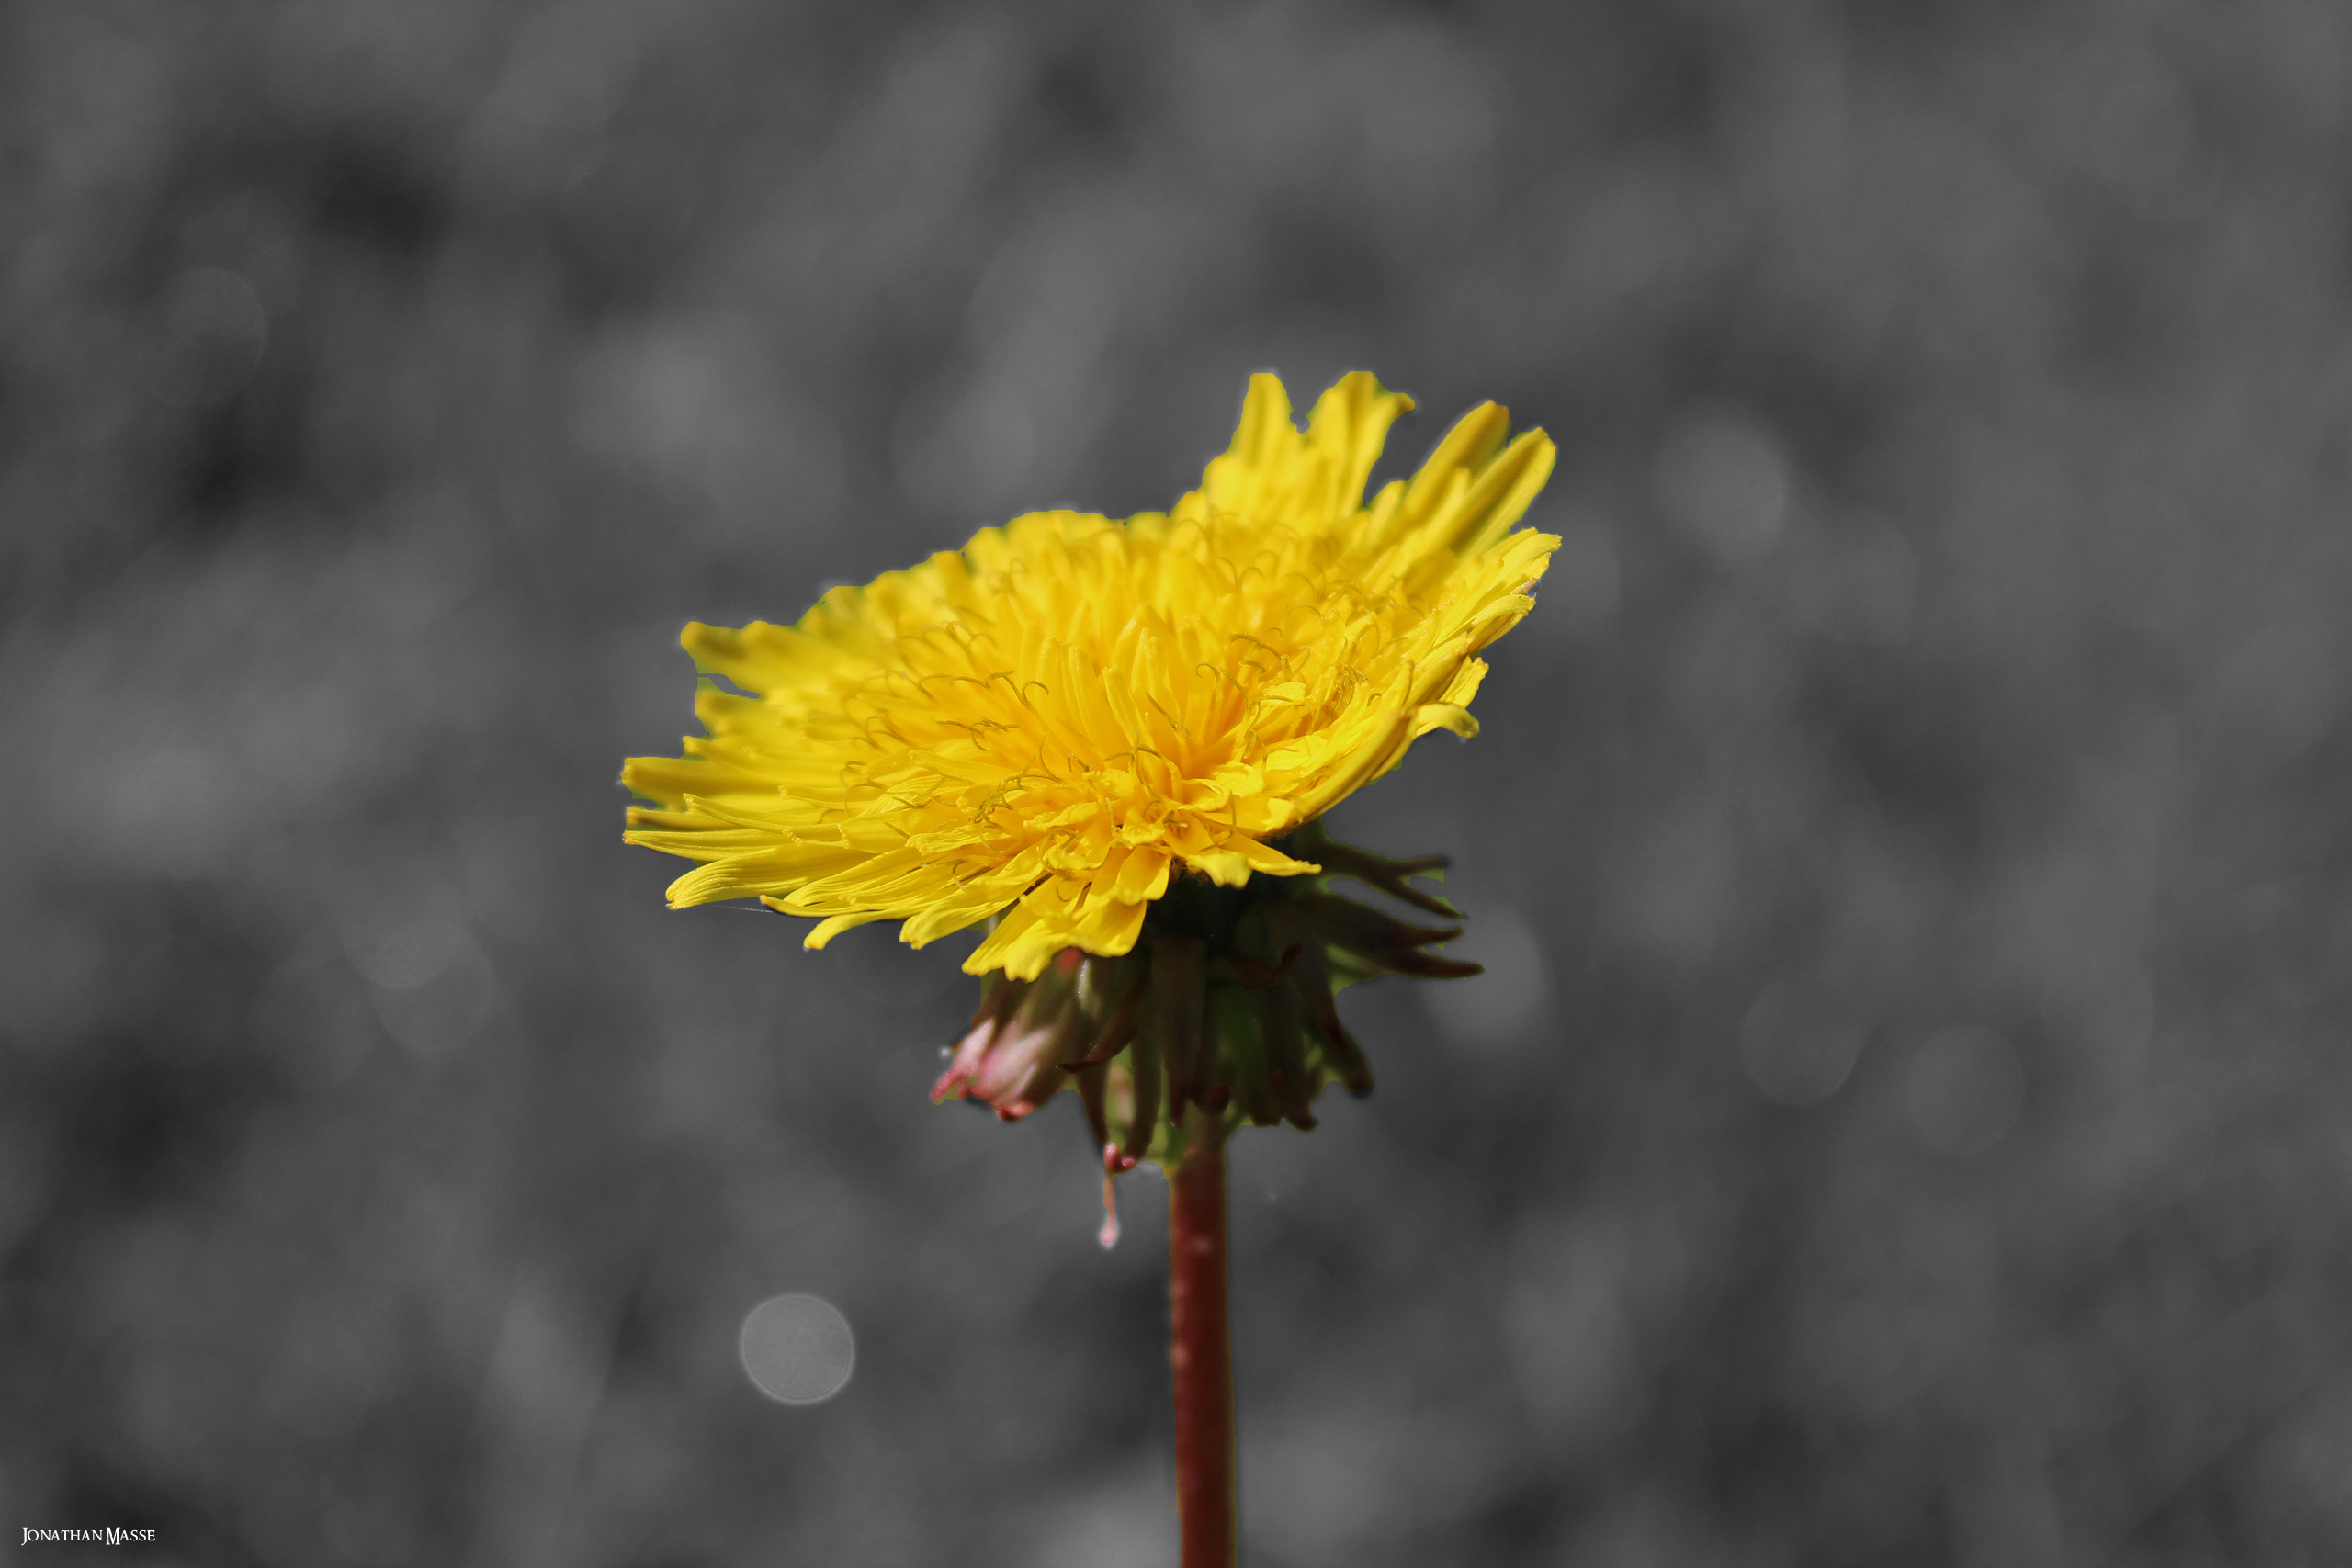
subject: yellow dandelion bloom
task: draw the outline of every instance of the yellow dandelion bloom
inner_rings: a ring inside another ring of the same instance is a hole
[[[1510,439],[1506,411],[1488,403],[1461,420],[1415,476],[1363,496],[1390,425],[1412,403],[1356,372],[1325,392],[1303,432],[1275,376],[1253,377],[1233,443],[1172,510],[1125,521],[1067,511],[1032,513],[861,589],[835,588],[794,626],[687,626],[681,640],[701,668],[739,689],[706,682],[695,707],[708,736],[685,739],[684,757],[631,759],[623,783],[660,807],[632,809],[628,840],[703,863],[669,889],[673,908],[753,895],[782,912],[820,918],[808,946],[869,920],[897,919],[914,946],[1001,915],[964,968],[1034,981],[1061,950],[1125,955],[1173,877],[1193,874],[1222,886],[1320,872],[1277,843],[1396,764],[1415,739],[1436,728],[1474,735],[1469,705],[1487,667],[1476,655],[1524,615],[1558,538],[1515,526],[1551,472],[1555,448],[1539,430]]]

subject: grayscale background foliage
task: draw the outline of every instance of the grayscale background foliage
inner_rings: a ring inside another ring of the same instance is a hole
[[[1399,463],[1488,396],[1561,443],[1539,523],[1566,537],[1532,618],[1498,648],[1476,743],[1439,737],[1336,820],[1385,852],[1451,852],[1484,980],[1350,993],[1380,1091],[1236,1148],[1237,1320],[1250,1562],[1262,1566],[2318,1564],[2352,1559],[2352,838],[2350,11],[2318,0],[1214,6],[18,0],[0,23],[0,1526],[155,1528],[151,1563],[681,1568],[760,1562],[1140,1568],[1173,1561],[1158,1182],[1125,1184],[1125,1242],[1098,1250],[1095,1175],[1073,1103],[1012,1128],[924,1098],[971,984],[870,927],[812,956],[776,918],[661,906],[676,863],[621,846],[616,764],[690,728],[681,622],[776,617],[1033,505],[1165,506],[1226,437],[1247,371],[1275,367],[1303,397],[1355,366],[1420,399]],[[744,1314],[785,1291],[832,1301],[858,1335],[856,1376],[827,1404],[772,1404],[736,1363]]]

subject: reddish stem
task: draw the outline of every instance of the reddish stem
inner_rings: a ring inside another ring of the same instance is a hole
[[[1227,1213],[1222,1120],[1194,1108],[1191,1114],[1192,1139],[1170,1178],[1170,1348],[1175,1409],[1179,1509],[1182,1540],[1182,1568],[1232,1568],[1238,1560],[1235,1449],[1227,1280]]]

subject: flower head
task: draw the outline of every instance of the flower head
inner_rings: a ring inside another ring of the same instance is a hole
[[[1254,876],[1316,877],[1299,829],[1397,762],[1415,738],[1437,728],[1474,735],[1468,706],[1487,668],[1476,653],[1521,619],[1558,539],[1514,527],[1550,473],[1555,451],[1541,431],[1510,439],[1506,412],[1487,403],[1461,420],[1413,478],[1363,494],[1391,423],[1411,402],[1356,372],[1325,392],[1302,432],[1276,377],[1253,377],[1234,442],[1170,512],[1118,521],[1072,511],[1033,513],[861,589],[835,588],[794,626],[687,626],[681,641],[709,675],[695,705],[708,736],[686,739],[684,757],[631,759],[623,782],[660,806],[631,810],[628,840],[703,863],[671,886],[673,908],[753,895],[782,912],[819,917],[809,947],[859,923],[895,919],[915,946],[997,916],[965,969],[1035,984],[1065,949],[1112,959],[1131,953],[1155,904],[1188,885],[1238,890]],[[1023,1041],[1022,1066],[985,1077],[978,1045],[965,1081],[996,1083],[1028,1105],[1057,1012],[1024,1004],[986,1021],[989,1040]],[[1267,964],[1286,946],[1268,936]]]

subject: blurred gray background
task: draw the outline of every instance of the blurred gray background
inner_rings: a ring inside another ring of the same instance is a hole
[[[1497,649],[1476,743],[1438,737],[1335,821],[1386,852],[1451,852],[1483,980],[1349,994],[1382,1085],[1315,1134],[1250,1133],[1235,1149],[1236,1314],[1250,1560],[1255,1566],[2317,1564],[2352,1560],[2352,836],[2349,832],[2352,8],[2317,2],[1032,6],[18,0],[0,15],[0,1526],[154,1528],[149,1563],[603,1568],[811,1563],[1147,1568],[1173,1562],[1159,1182],[1125,1182],[1123,1244],[1099,1250],[1096,1171],[1072,1102],[1013,1127],[924,1098],[972,984],[873,927],[807,955],[795,922],[661,903],[677,863],[621,846],[617,763],[691,728],[681,623],[776,617],[1031,506],[1163,507],[1226,439],[1248,371],[1277,367],[1302,400],[1353,366],[1419,398],[1392,469],[1489,396],[1561,444],[1537,523],[1566,536],[1533,616]],[[832,1302],[855,1333],[855,1375],[823,1404],[771,1403],[737,1359],[745,1314],[785,1292]]]

